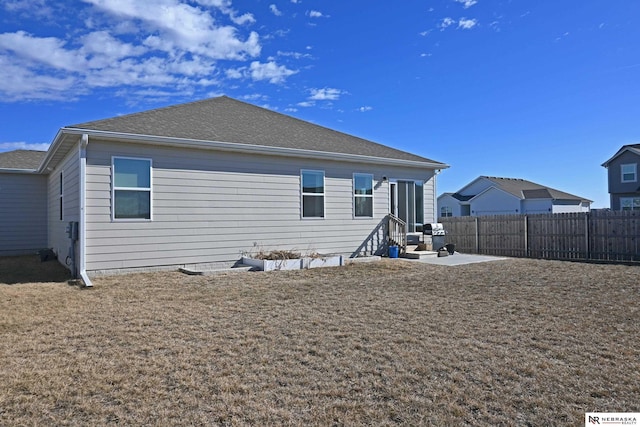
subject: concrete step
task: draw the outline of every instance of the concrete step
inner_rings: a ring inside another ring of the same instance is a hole
[[[407,249],[403,257],[411,259],[419,259],[431,257],[437,257],[438,255],[437,251],[432,251],[428,250],[424,251],[417,251],[416,249],[418,245],[407,245]]]

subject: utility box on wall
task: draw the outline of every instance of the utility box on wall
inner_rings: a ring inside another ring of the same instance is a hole
[[[75,221],[71,221],[73,222],[69,222],[66,229],[66,233],[69,239],[76,241],[78,240],[78,233],[79,223]]]

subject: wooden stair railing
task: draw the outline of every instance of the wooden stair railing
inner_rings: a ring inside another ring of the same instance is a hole
[[[407,243],[407,229],[406,222],[392,214],[388,214],[388,239],[389,245],[395,245],[399,247],[400,254],[406,253]]]

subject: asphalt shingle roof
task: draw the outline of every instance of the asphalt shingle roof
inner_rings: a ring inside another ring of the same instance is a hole
[[[433,160],[307,122],[302,120],[224,96],[95,121],[68,126],[72,128],[132,134],[179,138],[191,140],[236,143],[260,146],[308,150],[332,153],[349,154],[410,161],[440,163]]]
[[[484,176],[483,177],[493,182],[499,188],[522,199],[531,199],[550,198],[558,200],[573,200],[588,201],[590,200],[548,187],[529,181],[523,179],[511,178],[504,178]]]
[[[42,161],[46,153],[45,151],[25,150],[16,150],[14,151],[0,153],[0,168],[7,169],[37,169]]]

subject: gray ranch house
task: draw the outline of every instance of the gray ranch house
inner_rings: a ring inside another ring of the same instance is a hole
[[[610,208],[613,210],[640,210],[640,182],[638,178],[638,165],[640,162],[640,144],[632,144],[621,147],[615,155],[601,165],[607,169],[608,175],[608,191],[610,195]]]
[[[390,226],[406,235],[420,232],[423,223],[436,221],[435,176],[446,164],[333,130],[224,96],[60,128],[47,152],[13,152],[0,155],[0,211],[3,219],[0,231],[0,255],[27,253],[46,248],[91,286],[90,276],[142,269],[164,269],[199,265],[234,264],[245,251],[282,249],[346,255],[383,254],[388,249]]]
[[[582,197],[574,195],[529,181],[524,179],[481,176],[454,193],[444,193],[438,197],[437,201],[439,217],[450,217],[519,214],[589,212],[592,201]]]

